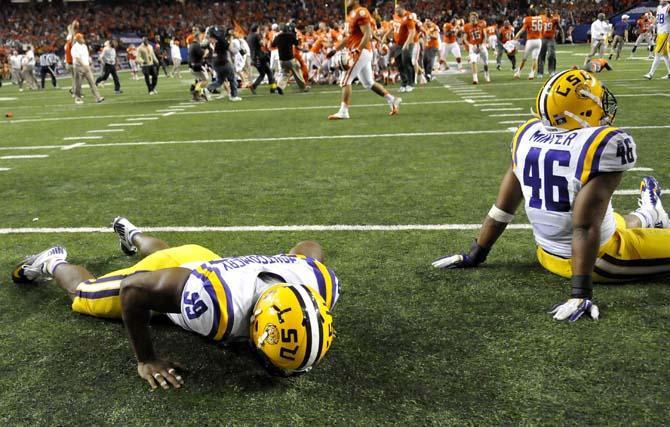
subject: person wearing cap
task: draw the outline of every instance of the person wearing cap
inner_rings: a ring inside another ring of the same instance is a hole
[[[114,82],[115,94],[121,94],[120,82],[116,70],[116,51],[111,42],[109,41],[105,41],[103,50],[100,56],[101,60],[103,63],[103,73],[96,81],[96,86],[102,82],[107,80],[110,75],[112,76]]]
[[[591,44],[591,52],[585,57],[584,66],[597,54],[602,58],[605,52],[605,40],[610,31],[610,25],[604,13],[599,13],[596,20],[592,23],[590,32],[592,41]]]
[[[628,37],[628,33],[630,25],[629,19],[629,15],[625,14],[621,16],[621,20],[614,25],[614,37],[612,42],[610,54],[608,59],[611,60],[616,51],[615,61],[619,59],[621,51],[625,42],[627,41]]]
[[[74,37],[74,42],[71,51],[73,62],[73,71],[75,79],[74,88],[75,104],[83,104],[81,89],[82,79],[85,79],[88,83],[97,103],[104,101],[104,97],[101,96],[96,86],[92,71],[90,65],[90,55],[84,37],[82,33],[76,33]]]
[[[174,77],[181,79],[180,64],[181,66],[182,58],[180,44],[179,39],[173,38],[170,42],[170,46],[171,58],[173,66],[171,72],[171,77],[176,78]]]

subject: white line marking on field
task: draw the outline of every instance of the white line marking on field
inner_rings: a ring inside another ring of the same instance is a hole
[[[433,231],[456,230],[475,230],[480,228],[481,224],[417,224],[415,225],[296,225],[274,226],[186,226],[164,227],[143,227],[141,231],[148,232],[266,232],[280,231],[284,232],[301,231]],[[66,233],[114,233],[110,228],[81,227],[73,228],[63,227],[65,228],[0,228],[0,234],[32,234],[37,233],[41,234]],[[519,230],[530,230],[531,226],[527,224],[509,224],[506,229]]]
[[[509,117],[520,116],[531,117],[531,114],[529,113],[507,113],[503,114],[489,114],[489,117]]]
[[[172,109],[186,108],[190,108],[195,107],[195,104],[189,104],[181,105],[182,104],[175,106],[168,107]]]
[[[521,120],[512,120],[510,121],[500,121],[497,123],[502,124],[521,124],[525,121]]]
[[[517,131],[518,127],[509,127],[506,129],[510,132],[515,133]]]
[[[179,108],[181,109],[171,108],[169,109],[158,109],[154,111],[161,113],[168,112],[179,112],[184,111],[186,110]]]
[[[90,130],[86,132],[89,133],[106,133],[119,132],[123,132],[126,130],[122,129],[103,129],[101,130]]]
[[[449,85],[445,85],[447,84],[443,85],[443,87],[448,89],[452,87]]]
[[[65,151],[80,147],[86,145],[86,143],[80,142],[81,143],[76,143],[71,145],[65,146],[62,147],[61,150]]]
[[[6,171],[10,171],[12,169],[10,168],[0,168],[0,172]]]
[[[641,167],[635,167],[628,170],[631,171],[637,171],[650,172],[655,170],[653,168]]]
[[[492,98],[496,98],[496,96],[494,95],[472,95],[467,97],[474,99],[479,99]]]
[[[129,123],[116,123],[108,124],[108,127],[112,127],[131,126],[140,126],[144,124],[141,122],[131,122]]]
[[[618,190],[614,191],[614,195],[640,195],[640,190],[638,189],[634,189],[632,190]]]
[[[508,108],[487,108],[481,109],[482,112],[486,112],[505,111],[519,111],[524,109],[520,107],[510,107]]]
[[[169,112],[162,114],[163,117],[167,117],[175,114],[177,112],[172,111],[170,112]]]
[[[475,104],[475,101],[471,99],[467,98],[466,98],[463,100],[467,103],[471,104]]]
[[[43,155],[14,155],[2,156],[1,155],[0,160],[21,159],[42,158],[46,158],[50,156],[45,154]]]
[[[501,106],[514,105],[511,103],[507,102],[504,102],[500,103],[492,103],[476,104],[475,107],[486,107],[497,106]]]
[[[0,101],[13,101],[18,99],[19,98],[13,97],[0,97]]]
[[[128,118],[125,120],[130,121],[135,121],[152,120],[158,120],[159,118],[160,117],[150,116],[148,117],[136,117]]]
[[[67,141],[70,140],[90,140],[101,139],[104,137],[100,136],[84,136],[80,137],[66,137],[62,139]]]

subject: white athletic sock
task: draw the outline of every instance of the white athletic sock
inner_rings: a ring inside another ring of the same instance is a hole
[[[392,95],[387,93],[384,97],[387,102],[390,105],[394,103],[395,97]]]
[[[649,74],[653,76],[655,73],[658,67],[661,58],[659,54],[656,54],[652,63],[652,65]]]
[[[67,261],[60,259],[54,259],[46,263],[46,269],[49,275],[52,276],[54,275],[54,272],[57,267],[64,264],[68,264]]]
[[[340,109],[340,113],[344,114],[348,114],[348,105],[342,101]]]
[[[666,56],[662,56],[662,58],[665,63],[666,67],[668,71],[668,74],[670,74],[670,57]]]

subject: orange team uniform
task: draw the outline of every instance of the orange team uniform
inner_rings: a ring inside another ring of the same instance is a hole
[[[352,51],[360,48],[360,45],[364,36],[362,28],[369,24],[371,31],[374,26],[374,20],[369,12],[365,7],[360,6],[350,12],[347,19],[348,31],[349,33],[346,40],[346,45],[348,49]],[[371,37],[362,49],[371,50]]]
[[[445,23],[443,27],[443,42],[446,44],[451,44],[456,43],[457,37],[457,29],[450,23]]]
[[[276,48],[272,48],[271,45],[276,35],[276,32],[271,30],[266,33],[265,39],[266,47],[267,45],[270,50],[276,50]]]
[[[393,25],[391,21],[382,21],[381,25],[382,31],[382,35],[385,35],[389,33],[392,33]],[[384,42],[387,40],[383,40]]]
[[[543,31],[545,18],[542,16],[526,16],[523,21],[523,28],[525,28],[527,33],[527,40],[540,39],[542,36]]]
[[[560,16],[555,14],[548,17],[544,17],[543,29],[542,38],[546,39],[550,39],[550,40],[555,38],[558,27],[560,20]]]
[[[416,23],[412,18],[410,12],[406,12],[402,17],[395,15],[394,18],[394,40],[397,45],[403,45],[407,40],[410,31],[416,29]]]
[[[313,54],[320,54],[324,48],[323,37],[317,34],[310,50]]]
[[[135,61],[136,59],[136,48],[132,48],[130,47],[126,49],[127,55],[128,60]]]
[[[71,65],[73,64],[73,60],[71,52],[72,46],[72,42],[71,40],[66,42],[64,49],[65,49],[65,58],[66,64]]]
[[[484,42],[486,23],[485,21],[480,21],[475,24],[468,23],[464,25],[463,32],[465,35],[465,43],[468,45],[482,45]]]
[[[426,27],[426,31],[427,39],[426,48],[430,48],[439,49],[439,30],[436,24],[432,23]]]
[[[505,43],[514,39],[515,34],[515,30],[513,26],[509,25],[505,25],[500,29],[501,43],[505,44]]]
[[[497,36],[497,26],[496,24],[492,24],[494,25],[487,26],[485,30],[487,38],[488,37]]]
[[[637,22],[638,27],[639,26],[641,35],[642,34],[646,33],[650,30],[652,23],[650,22],[652,21],[647,18],[643,16],[643,17],[639,18]]]

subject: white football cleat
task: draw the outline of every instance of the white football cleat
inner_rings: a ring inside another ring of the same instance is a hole
[[[16,266],[12,273],[12,278],[15,283],[31,283],[39,280],[51,278],[55,269],[61,263],[66,263],[67,251],[62,246],[55,246],[34,255],[29,256]]]
[[[520,79],[520,71],[517,69],[514,74],[514,79]]]
[[[240,97],[229,97],[229,101],[233,102],[237,102],[242,101],[242,98]]]
[[[651,73],[646,73],[648,74],[643,75],[643,77],[649,80],[651,80],[653,76],[652,77]]]
[[[488,83],[491,81],[489,72],[487,70],[484,74],[485,81]]]
[[[650,214],[653,221],[653,227],[658,228],[670,228],[670,220],[667,213],[662,206],[661,197],[661,189],[657,180],[651,176],[646,176],[642,178],[640,186],[640,199],[637,201],[640,207],[636,212],[642,210]]]
[[[132,239],[138,234],[140,233],[140,230],[130,222],[127,218],[119,216],[114,219],[112,225],[114,231],[117,235],[119,239],[120,247],[123,253],[129,256],[135,255],[139,249],[132,243]]]
[[[670,78],[670,74],[668,74],[662,77],[660,78],[663,80],[669,80]]]
[[[402,86],[399,88],[399,92],[403,93],[406,92],[406,86]]]

